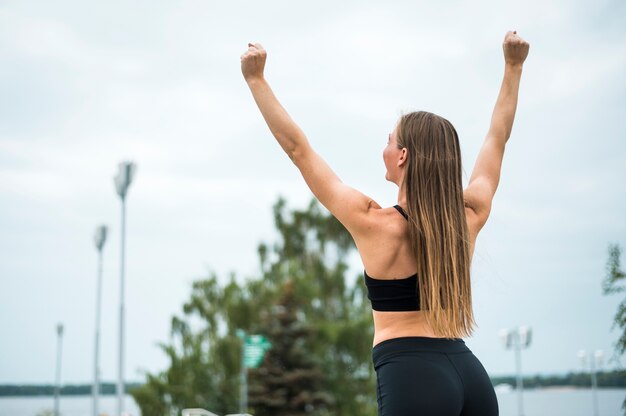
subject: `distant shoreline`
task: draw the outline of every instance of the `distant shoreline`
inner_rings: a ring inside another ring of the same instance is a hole
[[[35,397],[39,396],[43,397],[54,396],[55,392],[55,386],[48,384],[6,384],[0,386],[0,397]],[[92,394],[92,384],[77,384],[73,385],[68,384],[60,386],[60,396],[87,396]],[[101,383],[100,396],[116,395],[116,383]],[[125,384],[125,390],[127,394],[132,390],[143,385],[143,383],[135,382]]]
[[[539,390],[567,391],[574,390],[583,390],[591,388],[591,378],[589,373],[569,373],[564,375],[527,375],[523,377],[524,391]],[[0,397],[33,397],[40,396],[45,397],[54,396],[55,386],[50,384],[0,384]],[[619,370],[596,372],[598,389],[626,389],[626,370]],[[92,383],[87,384],[63,384],[59,392],[63,396],[87,396],[92,394]],[[491,382],[496,390],[503,393],[514,391],[517,381],[515,376],[491,377]],[[116,384],[109,382],[101,383],[100,395],[107,396],[116,394]],[[143,386],[143,382],[125,383],[125,390],[127,394],[134,389]]]
[[[528,388],[524,387],[524,392],[538,392],[543,391],[558,392],[591,391],[591,387],[565,386],[549,386],[545,387]],[[55,394],[32,394],[4,395],[0,394],[0,400],[5,399],[16,399],[29,397],[34,398],[53,398]],[[626,387],[598,387],[598,391],[626,391]],[[91,395],[91,391],[87,394],[62,394],[61,396],[68,398],[87,397]],[[497,394],[515,394],[516,390],[513,388],[511,391],[505,391],[496,389]],[[114,397],[117,393],[114,392],[110,393],[101,393],[101,397],[106,396]],[[130,394],[127,390],[126,395],[130,396]]]

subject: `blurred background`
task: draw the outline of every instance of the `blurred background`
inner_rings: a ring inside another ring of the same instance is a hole
[[[621,373],[622,389],[600,391],[601,414],[617,414],[624,396],[623,357],[615,352],[624,328],[612,325],[624,294],[603,293],[611,247],[626,247],[626,3],[617,1],[438,1],[253,2],[161,1],[3,1],[0,6],[0,386],[53,385],[57,374],[57,324],[63,323],[61,385],[89,385],[93,381],[98,255],[92,236],[101,223],[109,227],[103,254],[99,376],[104,383],[115,384],[118,377],[121,230],[120,201],[113,182],[121,161],[133,161],[137,167],[126,200],[125,354],[124,381],[141,385],[173,364],[159,344],[177,345],[175,315],[184,316],[183,305],[198,292],[192,282],[212,280],[218,288],[234,282],[246,300],[254,297],[250,282],[262,282],[283,261],[285,232],[276,222],[276,212],[300,212],[329,221],[323,208],[310,208],[312,193],[268,131],[241,75],[238,59],[250,42],[261,42],[268,52],[266,77],[280,100],[340,178],[386,207],[396,204],[397,187],[385,181],[381,150],[401,113],[427,109],[453,122],[461,139],[466,183],[487,128],[503,74],[502,41],[507,30],[515,30],[532,45],[524,69],[517,113],[490,219],[478,239],[473,264],[473,299],[478,329],[466,342],[493,378],[516,377],[515,353],[502,343],[502,328],[532,327],[532,342],[521,352],[523,376],[558,376],[586,372],[578,387],[591,387],[588,358],[584,367],[578,350],[605,351],[601,371]],[[357,254],[333,234],[327,239],[341,248],[325,264],[343,264],[338,285],[357,298],[362,265]],[[19,399],[10,394],[0,397],[0,414],[31,415],[53,407],[51,397]],[[529,416],[566,402],[581,403],[561,414],[592,414],[592,393],[585,391],[574,398],[538,399],[527,407]],[[514,393],[499,393],[502,414],[519,414]],[[256,331],[257,311],[251,309],[240,325]],[[208,329],[201,315],[189,318],[190,331]],[[127,411],[136,416],[141,411],[134,398],[126,397]],[[271,282],[277,302],[287,279]],[[78,399],[83,415],[91,409],[88,395]],[[71,405],[61,399],[61,414],[71,415]],[[238,404],[239,390],[233,383],[231,400]],[[262,245],[271,254],[263,266]],[[370,337],[357,341],[371,349]],[[115,400],[107,395],[102,406]]]

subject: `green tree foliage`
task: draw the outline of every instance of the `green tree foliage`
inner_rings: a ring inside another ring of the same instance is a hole
[[[609,256],[606,267],[606,275],[602,285],[603,294],[614,294],[626,291],[626,275],[620,266],[621,248],[616,244],[611,244],[608,250]],[[619,305],[611,330],[616,326],[623,331],[618,341],[615,346],[618,354],[623,354],[626,350],[626,297]]]
[[[539,374],[532,376],[523,377],[523,385],[525,389],[536,389],[559,386],[566,386],[584,388],[589,388],[591,384],[590,372],[568,372],[570,373],[559,375],[543,375]],[[597,386],[601,388],[626,388],[626,372],[619,370],[613,371],[599,371],[596,373],[597,381]],[[516,375],[493,377],[491,379],[493,385],[504,383],[512,385],[516,385]]]
[[[249,302],[243,290],[236,282],[233,275],[226,287],[219,287],[217,276],[213,275],[207,279],[193,283],[191,299],[183,305],[183,309],[186,319],[176,317],[172,318],[170,343],[159,345],[171,361],[168,369],[156,375],[147,374],[146,384],[130,392],[144,415],[180,415],[181,409],[193,407],[203,407],[219,413],[231,413],[237,408],[238,400],[236,393],[240,389],[237,377],[240,367],[240,343],[235,333],[236,328],[247,328],[251,319],[248,315],[246,306]],[[201,329],[192,332],[191,323],[194,317]]]
[[[284,199],[279,199],[272,209],[279,239],[272,244],[262,243],[257,247],[260,264],[259,275],[239,284],[232,274],[223,287],[216,275],[193,283],[191,298],[183,307],[184,318],[173,317],[170,343],[160,345],[169,358],[169,368],[157,375],[147,374],[146,384],[131,393],[145,415],[172,415],[187,407],[202,407],[217,413],[231,413],[238,409],[238,402],[241,344],[236,335],[237,329],[268,335],[276,350],[267,351],[267,360],[259,370],[250,374],[251,395],[273,388],[273,394],[290,391],[284,413],[255,398],[250,401],[251,411],[260,414],[296,414],[303,405],[312,415],[376,415],[375,377],[371,361],[371,345],[373,334],[371,313],[362,276],[347,280],[347,258],[354,249],[353,241],[343,226],[313,199],[305,210],[288,210]],[[263,387],[259,382],[273,371],[274,378]],[[301,396],[296,395],[296,383],[300,383]]]
[[[310,343],[316,335],[302,314],[294,295],[292,282],[288,281],[285,285],[281,299],[268,316],[262,319],[261,331],[268,337],[272,345],[260,367],[250,371],[249,404],[254,410],[255,416],[299,416],[328,414],[327,410],[333,402],[333,397],[323,391],[325,377],[311,352]]]
[[[603,294],[614,294],[626,291],[626,275],[620,265],[620,260],[621,250],[618,244],[610,244],[608,250],[609,257],[606,266],[606,275],[602,285]],[[612,329],[616,326],[622,330],[620,337],[615,345],[616,358],[621,355],[626,351],[626,298],[618,306],[618,310],[614,318]],[[623,414],[626,416],[626,398],[622,405]],[[626,370],[622,373],[626,376]]]

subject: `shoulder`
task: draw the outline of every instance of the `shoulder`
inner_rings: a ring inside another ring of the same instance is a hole
[[[368,215],[368,231],[352,235],[365,269],[373,276],[380,278],[384,276],[391,277],[404,276],[414,273],[416,267],[410,239],[410,232],[407,221],[393,206],[384,208],[372,202]]]
[[[374,200],[368,197],[364,198],[363,210],[357,209],[353,211],[349,221],[344,224],[348,230],[353,236],[355,238],[365,236],[369,236],[376,231],[380,222],[381,214],[384,209]]]
[[[348,229],[358,245],[368,242],[380,242],[381,238],[391,237],[400,238],[407,232],[406,225],[406,221],[394,207],[383,207],[375,201],[370,199],[367,205],[367,209],[363,215],[358,216],[357,222],[352,224],[352,229]]]

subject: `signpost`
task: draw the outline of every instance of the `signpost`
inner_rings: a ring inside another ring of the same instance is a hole
[[[240,413],[245,414],[247,407],[247,368],[257,368],[262,362],[266,351],[271,347],[271,343],[262,335],[246,335],[245,331],[241,330],[237,330],[237,335],[242,341],[242,351],[241,366],[240,383],[241,387],[240,396]]]
[[[250,335],[245,338],[244,351],[244,364],[246,368],[257,368],[261,363],[264,357],[266,351],[271,347],[271,343],[262,335]]]

